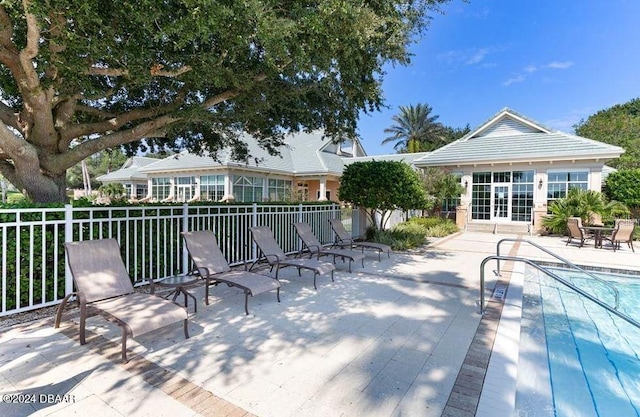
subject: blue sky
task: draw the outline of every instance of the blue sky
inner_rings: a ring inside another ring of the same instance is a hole
[[[384,129],[392,125],[392,116],[399,113],[399,105],[428,103],[443,124],[454,127],[477,127],[504,107],[508,107],[553,129],[573,133],[573,125],[598,111],[640,96],[640,0],[471,0],[467,3],[460,0],[454,0],[443,7],[445,15],[435,15],[427,32],[410,48],[414,55],[409,66],[388,67],[383,87],[387,109],[361,117],[358,128],[368,155],[395,153],[392,144],[380,145],[385,136]]]

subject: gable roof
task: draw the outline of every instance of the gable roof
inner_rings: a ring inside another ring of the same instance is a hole
[[[508,108],[504,109],[463,137],[430,153],[414,162],[418,167],[437,166],[454,166],[491,163],[575,160],[597,159],[607,160],[619,157],[624,152],[622,148],[574,135],[552,130]]]

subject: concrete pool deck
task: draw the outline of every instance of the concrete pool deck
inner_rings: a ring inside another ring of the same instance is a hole
[[[102,416],[310,416],[464,416],[491,412],[491,404],[502,407],[510,402],[493,401],[505,383],[486,366],[492,351],[501,352],[502,346],[493,347],[494,334],[505,335],[498,323],[499,315],[517,316],[518,308],[508,300],[518,291],[508,289],[504,312],[500,303],[493,303],[494,311],[484,317],[477,313],[479,264],[487,256],[495,254],[498,240],[515,236],[478,233],[460,233],[413,252],[393,253],[390,259],[371,254],[363,267],[348,273],[340,263],[334,282],[320,276],[317,291],[313,291],[311,275],[286,269],[282,271],[282,303],[277,303],[274,294],[262,294],[250,300],[250,316],[243,315],[243,295],[233,288],[214,288],[210,306],[204,306],[202,288],[193,290],[199,303],[197,315],[190,306],[190,339],[184,339],[179,325],[129,341],[129,364],[120,364],[118,327],[98,317],[88,320],[88,344],[78,345],[77,318],[65,319],[62,329],[53,329],[51,317],[0,329],[0,393],[22,403],[0,402],[0,416],[92,414]],[[640,269],[640,255],[623,247],[621,251],[566,246],[560,237],[525,237],[578,264],[603,264],[625,269]],[[507,242],[500,253],[540,258],[528,244]],[[487,294],[500,281],[509,278],[487,273]]]

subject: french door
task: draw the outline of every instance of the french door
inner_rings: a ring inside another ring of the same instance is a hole
[[[498,221],[503,220],[507,221],[511,219],[511,185],[500,184],[500,185],[493,185],[493,195],[491,207],[492,220]]]

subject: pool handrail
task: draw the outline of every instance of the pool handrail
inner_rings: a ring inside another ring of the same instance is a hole
[[[496,255],[500,257],[500,247],[501,243],[507,241],[527,243],[537,248],[550,255],[556,259],[561,261],[567,265],[585,274],[601,283],[607,287],[613,292],[615,300],[615,309],[619,309],[619,290],[610,283],[589,271],[582,268],[568,260],[533,242],[525,239],[509,238],[504,238],[497,242],[496,251]],[[497,273],[500,277],[500,262],[498,258],[497,263]]]
[[[533,267],[546,274],[585,297],[592,301],[601,307],[621,318],[637,328],[640,329],[640,323],[626,314],[614,308],[562,278],[554,273],[539,265],[530,259],[511,256],[492,255],[483,259],[480,266],[480,309],[479,314],[485,314],[485,276],[484,272],[486,263],[490,260],[494,259],[498,261],[503,260],[508,261],[523,262]]]

